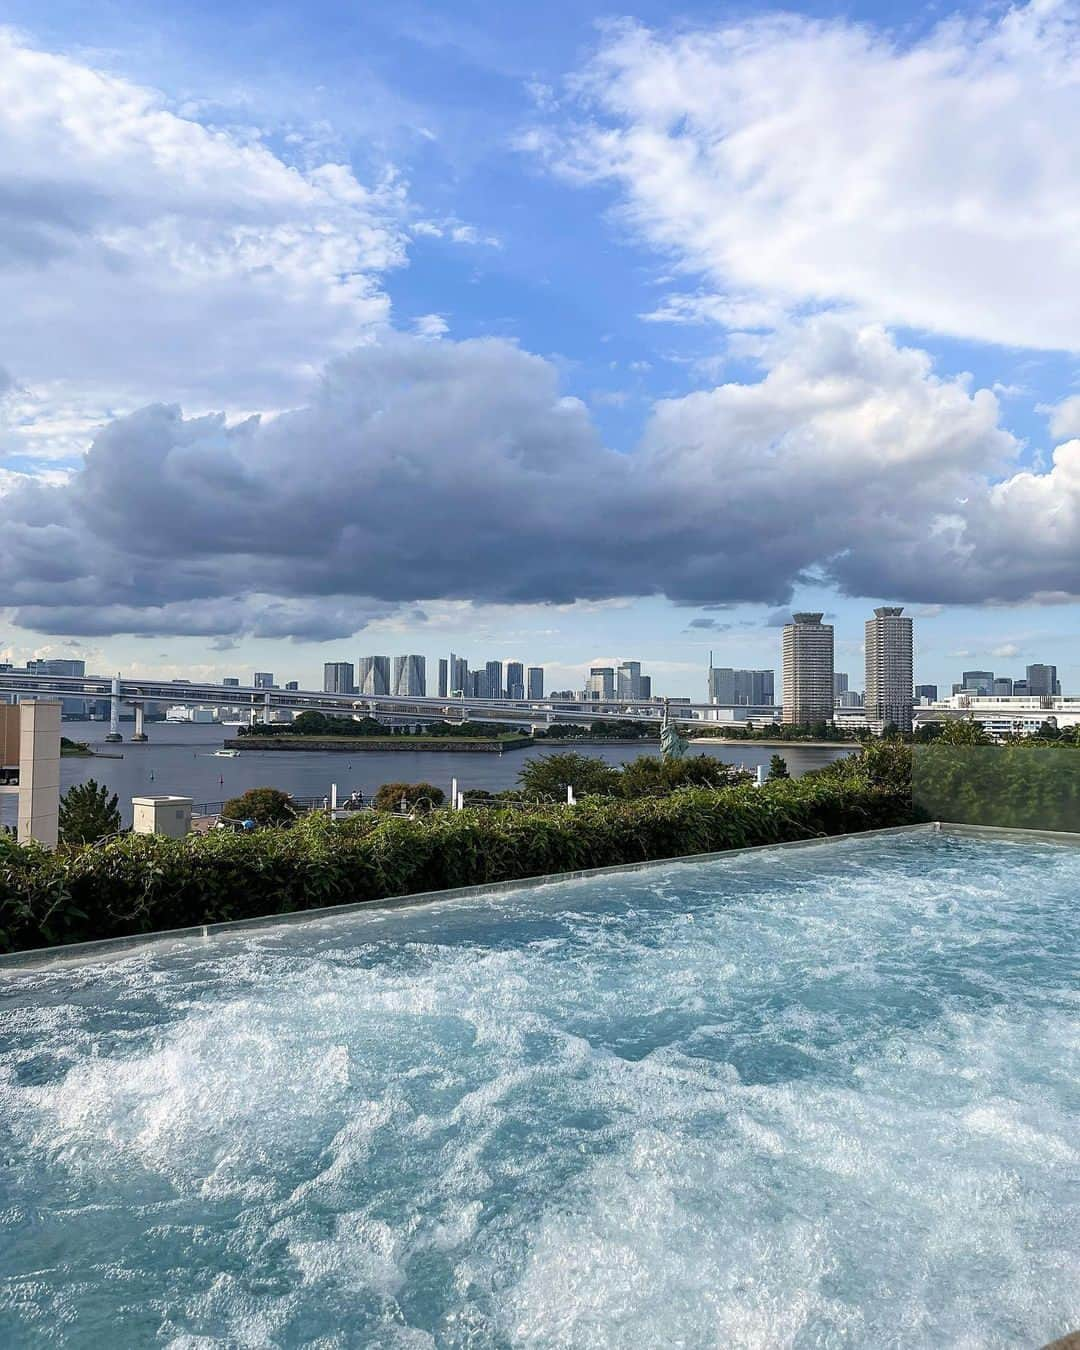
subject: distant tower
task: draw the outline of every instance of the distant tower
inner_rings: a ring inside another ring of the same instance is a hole
[[[357,692],[366,695],[388,695],[390,691],[390,680],[391,664],[389,656],[362,656],[358,658],[356,684]]]
[[[806,724],[820,721],[831,722],[834,714],[834,627],[822,623],[823,613],[798,612],[793,615],[793,621],[783,628],[783,722],[789,724]]]
[[[514,700],[522,700],[526,697],[525,674],[524,663],[513,661],[506,664],[506,698]]]
[[[506,697],[504,682],[503,662],[491,660],[487,662],[485,668],[487,693],[483,696],[493,699],[502,699]]]
[[[623,661],[616,669],[616,691],[618,699],[635,700],[640,698],[641,663],[637,661]]]
[[[426,662],[423,656],[415,654],[394,657],[392,694],[399,697],[426,696]]]
[[[873,618],[865,623],[865,711],[870,728],[879,733],[890,723],[901,731],[910,731],[912,727],[913,697],[913,627],[911,618],[903,616],[902,607],[881,606],[875,609]]]
[[[324,664],[324,692],[339,694],[351,694],[355,692],[355,673],[353,664],[349,662],[329,662]]]

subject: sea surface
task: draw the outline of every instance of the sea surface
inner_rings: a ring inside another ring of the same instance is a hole
[[[395,912],[381,911],[153,949],[102,964],[0,973],[0,1345],[16,1347],[418,1347],[841,1348],[1036,1347],[1080,1324],[1080,1002],[1076,968],[1080,848],[921,835],[855,840],[608,876]]]
[[[131,824],[131,797],[158,794],[190,795],[197,804],[221,801],[256,786],[274,786],[298,796],[325,796],[335,782],[342,798],[358,787],[368,796],[389,781],[430,781],[449,795],[454,777],[462,789],[470,787],[496,791],[516,786],[518,772],[530,757],[567,748],[554,741],[497,754],[430,752],[364,752],[349,756],[331,752],[243,751],[236,759],[216,758],[212,752],[237,733],[235,728],[201,724],[147,723],[149,743],[105,745],[108,723],[64,722],[61,733],[71,739],[88,743],[103,754],[122,758],[64,758],[61,763],[61,790],[92,778],[118,794],[124,823]],[[705,752],[754,770],[759,763],[767,766],[775,748],[750,746],[693,746],[691,753]],[[850,747],[781,749],[793,777],[850,752]],[[658,751],[656,745],[582,746],[578,752],[617,764]],[[17,818],[17,798],[0,795],[0,823],[14,824]],[[121,723],[125,737],[131,736],[132,724]]]

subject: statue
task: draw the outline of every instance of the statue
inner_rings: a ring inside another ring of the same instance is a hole
[[[660,734],[660,742],[661,756],[666,761],[683,759],[689,750],[689,743],[679,732],[676,725],[670,721],[669,704],[665,699]]]

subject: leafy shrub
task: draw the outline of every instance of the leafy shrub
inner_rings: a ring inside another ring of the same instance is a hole
[[[971,718],[946,722],[936,740],[936,744],[953,746],[990,745],[990,739],[981,723]]]
[[[441,789],[427,782],[411,783],[394,782],[381,785],[374,796],[374,806],[379,811],[395,811],[401,809],[403,804],[406,808],[414,810],[426,810],[443,805],[446,796]]]
[[[279,826],[289,824],[295,819],[295,813],[287,793],[272,787],[261,787],[252,789],[224,803],[221,814],[228,819],[251,820],[260,826]]]
[[[668,792],[691,786],[719,788],[749,781],[749,774],[710,755],[698,754],[679,760],[666,760],[659,756],[642,756],[626,764],[618,773],[618,788],[620,795],[629,798]]]
[[[110,798],[106,787],[97,783],[93,778],[84,783],[72,786],[62,797],[59,804],[59,839],[66,846],[79,846],[89,844],[119,831],[122,825],[116,793]]]
[[[175,839],[153,835],[128,835],[67,857],[0,839],[0,950],[14,950],[265,915],[437,889],[847,832],[903,823],[911,818],[910,792],[874,783],[866,766],[846,765],[839,770],[755,787],[684,788],[658,798],[590,797],[575,809],[553,804],[515,810],[437,811],[417,817],[363,815],[338,823],[319,813],[302,818],[289,829],[239,833],[221,831]]]
[[[572,786],[577,796],[596,794],[607,795],[616,792],[620,776],[619,770],[599,759],[570,752],[560,752],[534,759],[525,765],[518,776],[523,793],[534,800],[566,801],[567,786]]]

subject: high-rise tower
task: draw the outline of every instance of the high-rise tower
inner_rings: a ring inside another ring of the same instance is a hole
[[[822,623],[823,613],[798,612],[793,615],[793,621],[783,628],[783,723],[802,725],[820,721],[831,722],[834,712],[834,627]]]
[[[881,606],[875,609],[873,618],[865,622],[865,711],[870,728],[879,733],[889,724],[901,731],[910,731],[912,727],[913,693],[913,619],[903,616],[902,607]]]

